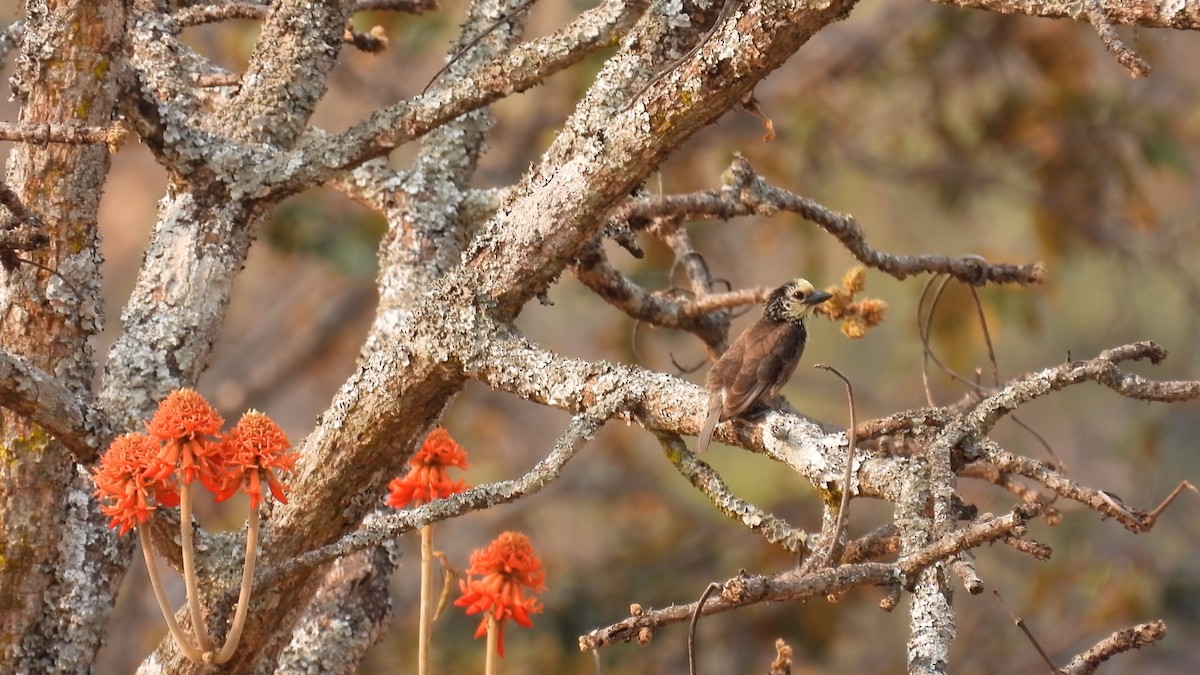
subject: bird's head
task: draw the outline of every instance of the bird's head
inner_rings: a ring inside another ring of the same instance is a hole
[[[774,290],[769,297],[764,313],[769,318],[776,321],[794,323],[803,321],[812,307],[825,301],[832,297],[830,293],[824,291],[816,290],[808,280],[802,278],[798,278]]]

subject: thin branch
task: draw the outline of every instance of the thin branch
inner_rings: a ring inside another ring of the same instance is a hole
[[[1148,76],[1152,70],[1147,62],[1133,50],[1126,46],[1117,33],[1109,13],[1102,0],[1084,0],[1084,6],[1088,21],[1094,28],[1106,50],[1123,66],[1128,70],[1133,78],[1138,79]]]
[[[1175,500],[1185,489],[1190,490],[1194,493],[1200,494],[1200,491],[1190,482],[1183,479],[1163,501],[1160,505],[1151,510],[1143,519],[1148,527],[1152,527],[1159,517]]]
[[[1072,481],[1046,465],[1042,462],[1008,452],[989,439],[984,438],[976,441],[967,448],[968,452],[977,453],[1002,471],[1009,472],[1029,478],[1061,496],[1080,503],[1104,516],[1114,518],[1132,532],[1143,532],[1148,529],[1142,514],[1117,503],[1111,496],[1099,490]]]
[[[41,145],[53,143],[74,144],[104,144],[114,153],[124,142],[128,135],[128,129],[118,123],[105,126],[96,126],[54,123],[50,124],[15,124],[7,122],[0,122],[0,141],[9,141],[30,143]]]
[[[894,564],[874,563],[846,564],[805,575],[793,569],[768,577],[744,572],[720,584],[721,595],[704,605],[699,614],[709,615],[732,610],[744,606],[768,602],[800,602],[841,593],[854,587],[866,585],[885,586],[900,582],[904,577],[913,577],[930,565],[964,550],[982,545],[1019,530],[1029,518],[1035,515],[1036,509],[1018,507],[1013,513],[965,528],[952,536],[917,551],[911,556]],[[657,627],[689,620],[697,611],[698,602],[659,609],[641,609],[625,620],[580,636],[579,643],[581,650],[593,650],[613,644],[635,640],[645,645]]]
[[[757,506],[734,495],[718,473],[709,465],[695,456],[677,434],[656,434],[660,444],[672,465],[722,513],[761,535],[769,542],[777,545],[794,555],[807,555],[809,535],[803,530],[796,528],[786,521]]]
[[[965,283],[980,285],[987,283],[1029,285],[1043,282],[1047,271],[1041,262],[1028,265],[991,264],[977,256],[952,257],[941,255],[906,256],[883,253],[867,245],[862,228],[854,217],[832,211],[818,203],[769,184],[756,173],[745,158],[739,155],[734,160],[728,173],[731,181],[722,189],[636,200],[616,211],[620,216],[648,218],[663,216],[675,216],[688,219],[713,218],[727,219],[736,216],[755,215],[772,215],[780,211],[793,212],[818,225],[839,240],[855,258],[867,266],[878,269],[898,279],[902,279],[918,274],[948,274]]]
[[[105,447],[114,436],[109,421],[95,401],[85,394],[71,392],[63,386],[57,378],[33,366],[21,357],[0,352],[0,405],[28,418],[42,427],[66,446],[78,464],[87,465],[96,460],[100,448]]]
[[[917,575],[938,561],[945,560],[960,552],[1011,536],[1021,536],[1028,521],[1038,516],[1041,508],[1032,504],[1022,504],[1014,507],[1011,512],[1002,516],[990,518],[984,517],[935,541],[898,561],[899,572],[907,579],[915,579]]]
[[[713,592],[721,589],[721,585],[714,582],[709,584],[696,603],[696,609],[693,613],[689,623],[688,638],[687,642],[688,652],[689,675],[697,675],[695,640],[696,631],[701,613],[705,603]]]
[[[1156,365],[1166,359],[1167,351],[1153,341],[1143,341],[1105,350],[1093,359],[1068,363],[1032,374],[1018,380],[981,402],[969,416],[968,422],[976,428],[976,434],[985,434],[1002,417],[1021,405],[1068,386],[1088,381],[1097,382],[1128,398],[1150,401],[1177,402],[1200,398],[1200,381],[1155,381],[1122,371],[1117,367],[1121,362],[1147,360]]]
[[[172,16],[181,28],[233,20],[264,20],[271,6],[264,2],[227,2],[220,4],[195,5],[181,9]],[[437,0],[361,0],[351,3],[350,12],[371,11],[392,11],[416,14],[420,14],[438,9]]]
[[[524,0],[522,3],[491,23],[480,33],[468,39],[464,45],[454,50],[446,64],[441,67],[430,79],[420,93],[425,94],[435,81],[461,59],[461,57],[494,31],[502,24],[511,20],[518,14],[526,10],[535,0]]]
[[[704,342],[711,356],[715,358],[724,348],[727,342],[729,319],[717,313],[764,302],[772,289],[758,287],[719,293],[707,293],[687,299],[680,299],[673,296],[685,294],[677,289],[652,292],[640,286],[610,263],[602,246],[598,242],[582,247],[571,268],[576,278],[611,305],[623,311],[640,323],[644,322],[659,327],[691,332]],[[689,372],[694,369],[679,367],[680,372]]]
[[[723,583],[721,597],[704,608],[702,614],[710,614],[764,602],[803,601],[817,597],[839,594],[852,587],[862,585],[891,585],[906,577],[911,578],[939,560],[1019,531],[1033,510],[1017,510],[1008,515],[968,527],[952,536],[919,550],[911,556],[893,565],[874,563],[849,564],[820,570],[813,574],[804,574],[794,569],[771,577],[743,574]],[[594,649],[611,644],[636,638],[644,645],[654,628],[659,626],[686,620],[696,611],[696,602],[686,606],[674,606],[660,610],[643,610],[626,620],[580,637],[580,649]]]
[[[814,367],[830,371],[844,382],[847,393],[849,414],[848,443],[845,472],[841,488],[842,493],[836,521],[831,533],[828,547],[821,566],[826,567],[830,566],[837,555],[844,532],[850,498],[853,473],[853,463],[857,440],[855,433],[856,425],[856,410],[853,386],[847,377],[835,368],[826,364],[814,364]]]
[[[1134,626],[1114,633],[1075,658],[1059,671],[1064,675],[1090,675],[1096,672],[1101,663],[1118,654],[1155,644],[1167,636],[1166,622],[1159,620]]]
[[[1104,5],[1108,20],[1114,24],[1148,27],[1169,27],[1195,30],[1200,28],[1200,19],[1193,5],[1190,9],[1187,3],[1128,3],[1105,0]],[[1000,14],[1019,14],[1049,18],[1059,18],[1080,21],[1080,3],[1073,0],[1041,0],[1034,2],[1027,0],[934,0],[941,4],[983,10]]]
[[[599,427],[612,413],[606,410],[596,410],[591,413],[574,416],[550,453],[519,479],[495,482],[477,486],[447,498],[435,500],[416,508],[402,510],[373,519],[369,525],[344,536],[335,542],[303,554],[295,558],[264,569],[256,577],[254,586],[259,592],[299,573],[367,548],[380,545],[403,534],[427,525],[513,501],[535,494],[559,478],[564,468],[586,441],[592,438]],[[232,589],[227,600],[220,606],[228,606],[232,601]]]
[[[982,580],[979,576],[974,557],[970,552],[962,552],[956,556],[951,564],[951,568],[960,579],[970,594],[977,595],[983,592],[984,588],[984,584]]]
[[[894,565],[879,563],[863,563],[824,569],[809,576],[802,576],[792,570],[770,577],[743,573],[721,584],[721,595],[706,603],[701,613],[706,616],[757,603],[787,601],[802,602],[864,585],[884,586],[896,581],[896,571]],[[658,627],[690,620],[697,608],[697,602],[684,605],[675,605],[661,609],[648,609],[617,623],[598,629],[579,637],[580,650],[594,650],[611,645],[635,640],[644,645],[648,643],[654,631]]]
[[[551,75],[575,64],[594,51],[608,45],[615,34],[632,26],[648,4],[648,0],[607,0],[598,7],[585,11],[574,21],[554,34],[519,45],[478,70],[470,77],[437,87],[425,95],[384,108],[343,133],[302,144],[297,149],[279,154],[243,177],[251,196],[288,195],[310,186],[327,182],[342,172],[381,155],[424,134],[447,121],[507,96],[527,90]]]
[[[1022,618],[1015,613],[1004,600],[998,590],[993,591],[994,596],[1009,615],[1013,622],[1022,632],[1034,647],[1048,667],[1051,674],[1059,672],[1052,660],[1037,640]]]

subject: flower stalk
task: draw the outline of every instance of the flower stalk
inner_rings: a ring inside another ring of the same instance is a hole
[[[487,616],[487,638],[485,664],[485,675],[496,675],[499,658],[499,649],[501,630],[499,623],[494,614],[489,612]]]
[[[432,564],[433,552],[433,524],[429,524],[422,527],[420,531],[421,541],[421,565],[418,650],[418,675],[429,675],[429,656],[431,645],[431,632],[433,617]]]
[[[492,653],[501,658],[504,654],[504,624],[509,617],[522,627],[532,627],[531,615],[542,612],[543,607],[535,597],[525,595],[526,590],[536,594],[546,591],[545,574],[540,560],[534,551],[528,537],[521,532],[504,532],[486,547],[473,552],[466,579],[459,582],[462,596],[455,602],[455,606],[466,607],[466,615],[484,613],[475,635],[476,639],[488,634],[488,652],[490,661]]]
[[[410,470],[405,476],[393,479],[389,484],[388,506],[404,509],[410,505],[418,505],[463,491],[466,486],[463,480],[454,481],[449,478],[448,468],[454,467],[465,470],[468,466],[466,452],[451,437],[446,429],[439,427],[431,431],[418,451],[410,460]],[[432,625],[434,618],[434,599],[432,586],[434,549],[433,540],[433,524],[421,528],[421,550],[420,595],[418,625],[418,675],[428,675],[430,668]]]
[[[146,426],[148,434],[132,433],[121,436],[111,444],[92,475],[103,513],[111,518],[109,527],[120,528],[120,534],[137,528],[153,589],[171,635],[185,657],[196,663],[225,663],[232,658],[246,621],[258,545],[259,527],[258,507],[264,499],[263,484],[274,498],[286,504],[286,487],[276,474],[293,472],[296,458],[284,433],[269,417],[255,411],[247,412],[224,438],[219,433],[224,421],[200,394],[186,389],[170,393]],[[246,552],[237,608],[232,626],[219,651],[206,628],[196,572],[192,525],[192,483],[197,481],[220,502],[241,490],[250,496]],[[191,643],[178,625],[162,587],[146,523],[156,509],[180,506],[180,541],[189,616],[193,625],[195,644]]]

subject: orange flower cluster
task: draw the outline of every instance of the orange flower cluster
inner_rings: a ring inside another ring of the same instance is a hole
[[[179,470],[185,483],[190,484],[198,477],[206,488],[214,492],[220,489],[223,481],[220,469],[220,455],[219,430],[225,421],[197,391],[186,389],[173,391],[159,406],[154,416],[146,425],[147,431],[163,445],[157,459],[157,474],[164,479]]]
[[[446,429],[438,427],[429,433],[421,448],[410,460],[411,469],[405,476],[393,479],[389,484],[389,494],[386,504],[394,508],[404,508],[411,504],[419,505],[463,491],[466,486],[463,480],[451,481],[447,467],[468,468],[466,451],[453,440]]]
[[[285,435],[274,422],[260,412],[248,412],[226,438],[218,435],[224,420],[198,392],[186,389],[172,392],[162,403],[146,427],[149,434],[131,433],[116,438],[101,459],[93,475],[97,497],[104,502],[102,512],[111,518],[110,527],[120,528],[120,535],[147,519],[156,506],[171,507],[179,504],[178,481],[188,486],[197,479],[220,500],[228,498],[241,489],[251,496],[252,507],[257,507],[262,498],[262,482],[266,482],[272,494],[285,504],[284,488],[274,471],[293,472],[296,458]]]
[[[533,550],[529,539],[525,534],[517,532],[504,532],[485,548],[472,552],[466,580],[460,581],[460,589],[463,595],[455,602],[455,606],[466,607],[466,615],[486,612],[475,634],[476,639],[483,636],[487,629],[487,611],[496,618],[498,628],[497,655],[504,657],[503,628],[505,620],[511,617],[519,626],[532,627],[530,615],[540,613],[544,607],[533,596],[525,597],[525,588],[537,594],[545,591],[545,574],[540,560]]]
[[[116,438],[101,459],[93,477],[97,487],[96,496],[109,503],[100,506],[103,514],[112,518],[110,527],[120,527],[119,534],[123,535],[132,527],[147,520],[157,505],[171,507],[179,504],[179,495],[173,477],[168,481],[158,477],[156,463],[160,450],[159,445],[152,437],[139,433],[131,433]]]
[[[263,498],[262,485],[264,480],[275,499],[286,504],[285,487],[274,472],[279,471],[293,473],[297,455],[289,451],[290,444],[286,436],[276,423],[263,413],[252,410],[244,414],[222,445],[226,468],[225,481],[222,489],[216,492],[216,501],[224,501],[241,489],[250,497],[252,509],[256,509]]]

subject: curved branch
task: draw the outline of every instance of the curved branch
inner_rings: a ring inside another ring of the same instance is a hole
[[[835,237],[863,264],[880,270],[899,279],[918,274],[947,274],[968,284],[1037,284],[1045,280],[1046,270],[1042,263],[1025,265],[991,264],[976,256],[955,257],[940,255],[911,256],[886,254],[866,244],[864,230],[853,216],[835,212],[812,200],[771,185],[756,173],[744,157],[737,155],[729,169],[730,182],[723,188],[658,198],[646,198],[632,201],[617,212],[621,218],[649,218],[669,215],[687,218],[728,218],[755,214],[771,215],[780,211],[793,212],[818,225]]]
[[[794,527],[784,519],[780,518],[761,508],[734,495],[718,473],[710,465],[699,459],[689,450],[678,435],[668,434],[656,434],[660,444],[672,465],[698,490],[707,497],[721,513],[739,522],[751,530],[761,535],[769,542],[777,545],[792,554],[804,556],[810,552],[808,545],[809,534],[802,530]]]
[[[1163,621],[1159,620],[1138,625],[1116,632],[1077,656],[1059,671],[1065,675],[1090,675],[1097,671],[1101,663],[1120,653],[1153,645],[1167,636],[1167,626]]]
[[[1109,21],[1115,24],[1151,27],[1169,27],[1187,30],[1200,30],[1200,4],[1194,0],[1176,3],[1144,2],[1128,3],[1105,0],[1100,3]],[[1081,5],[1074,0],[933,0],[941,4],[984,10],[1004,14],[1021,14],[1051,18],[1081,19]]]
[[[21,357],[0,352],[0,405],[26,417],[41,426],[69,449],[77,463],[85,465],[95,460],[101,448],[110,442],[113,435],[107,417],[89,396],[74,393],[67,389],[53,376],[37,368]]]
[[[800,577],[794,569],[769,577],[744,573],[725,581],[719,597],[709,598],[700,614],[706,616],[764,602],[803,602],[816,598],[841,593],[852,588],[865,585],[884,586],[898,582],[896,565],[881,563],[861,563],[822,570],[815,574]],[[592,651],[603,647],[636,640],[643,645],[649,643],[655,629],[661,626],[687,621],[696,613],[696,602],[683,605],[675,605],[657,610],[644,610],[624,620],[579,637],[579,646],[582,651]]]
[[[650,431],[693,435],[698,433],[707,411],[707,396],[701,387],[667,374],[626,365],[567,358],[550,351],[513,332],[496,332],[485,345],[481,345],[482,352],[464,362],[464,374],[495,388],[536,402],[574,412],[584,411],[592,407],[595,401],[620,392],[627,403],[615,409],[617,416],[640,424]],[[815,485],[831,485],[841,481],[846,439],[842,432],[826,433],[818,425],[799,415],[776,409],[751,419],[738,418],[717,428],[714,438],[767,456],[787,466]],[[856,483],[859,493],[872,494],[876,487]]]
[[[1116,364],[1128,361],[1148,360],[1156,366],[1167,357],[1167,351],[1153,341],[1143,341],[1105,350],[1095,358],[1085,361],[1074,361],[1021,378],[1007,385],[997,393],[981,401],[966,419],[978,437],[986,434],[1000,418],[1026,403],[1068,386],[1088,381],[1094,381],[1108,387],[1124,397],[1147,401],[1178,402],[1200,398],[1200,381],[1155,381],[1121,371]]]
[[[428,525],[517,500],[535,494],[560,477],[564,468],[586,441],[590,440],[606,419],[611,416],[612,410],[602,408],[574,416],[550,453],[520,478],[479,485],[449,497],[435,500],[419,507],[397,511],[372,519],[369,524],[329,544],[263,569],[257,574],[254,583],[256,589],[270,588],[295,575],[368,548],[382,545],[406,533]],[[227,608],[232,606],[237,593],[237,587],[230,589],[219,606]]]
[[[270,194],[285,196],[332,179],[341,172],[387,152],[422,135],[449,120],[512,94],[525,91],[551,75],[577,63],[594,50],[610,44],[613,36],[629,28],[645,9],[648,0],[608,0],[596,8],[585,12],[565,28],[551,35],[516,47],[488,65],[429,93],[378,111],[344,133],[303,143],[295,150],[284,153],[244,177],[255,182],[255,197]]]
[[[1036,516],[1038,509],[1030,505],[1022,505],[1003,516],[967,526],[961,530],[918,550],[894,564],[876,563],[847,564],[805,575],[794,569],[771,576],[752,575],[744,572],[724,582],[720,596],[706,602],[701,614],[709,615],[763,602],[803,602],[814,598],[838,594],[857,586],[870,585],[881,586],[901,583],[907,578],[913,578],[934,563],[959,553],[1019,532],[1030,518]],[[589,651],[620,642],[635,640],[644,645],[648,642],[656,627],[689,620],[696,611],[696,602],[685,605],[675,605],[659,610],[646,610],[615,624],[595,630],[579,638],[580,650]]]

